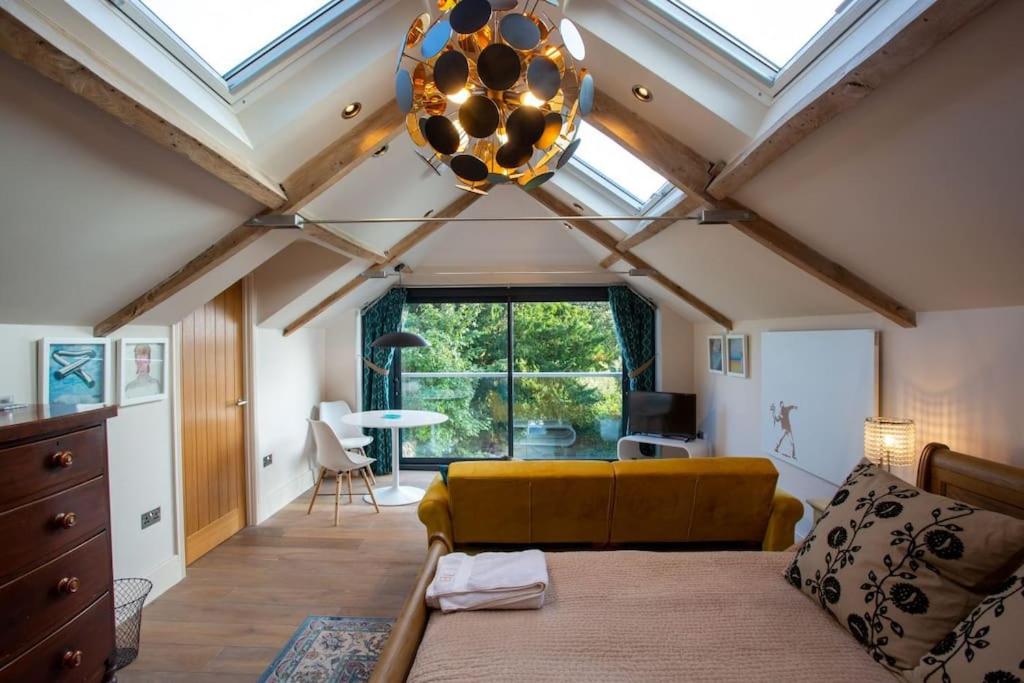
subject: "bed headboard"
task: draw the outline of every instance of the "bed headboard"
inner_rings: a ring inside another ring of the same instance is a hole
[[[924,448],[919,464],[917,485],[924,490],[958,500],[980,508],[1024,519],[1024,469],[952,451],[944,444],[932,443]]]

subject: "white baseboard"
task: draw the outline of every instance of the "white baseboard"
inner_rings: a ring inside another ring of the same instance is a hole
[[[286,506],[314,485],[314,477],[312,472],[307,470],[264,495],[260,509],[261,513],[259,523],[261,523]]]
[[[147,599],[146,604],[150,603],[170,588],[185,578],[182,559],[179,555],[174,555],[149,573],[147,578],[153,583],[153,587]]]

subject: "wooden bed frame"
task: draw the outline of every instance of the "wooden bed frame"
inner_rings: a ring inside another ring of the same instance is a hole
[[[1024,519],[1024,469],[994,462],[952,451],[945,445],[933,443],[926,446],[921,455],[917,476],[917,485],[924,490],[958,500],[980,508]],[[433,578],[439,558],[450,551],[446,542],[439,537],[430,539],[427,556],[392,631],[371,678],[371,683],[398,683],[405,681],[412,667],[426,628],[429,612],[425,600],[426,591]]]

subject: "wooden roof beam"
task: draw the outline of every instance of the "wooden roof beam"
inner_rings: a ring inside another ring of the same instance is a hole
[[[142,295],[132,301],[94,327],[94,337],[104,337],[123,327],[208,273],[241,250],[269,232],[272,228],[254,227],[244,224],[236,228],[192,259],[180,269]]]
[[[664,287],[686,303],[728,330],[734,329],[732,320],[666,276],[641,257],[627,251],[620,256],[634,268],[648,270],[650,278]],[[566,222],[586,236],[610,251],[616,252],[618,241],[594,222],[583,219],[570,219]],[[531,196],[558,216],[568,216],[578,213],[575,209],[559,199],[547,190],[542,187],[529,192]]]
[[[0,9],[0,49],[71,92],[81,97],[166,149],[181,155],[269,209],[278,209],[285,204],[285,194],[275,185],[256,172],[245,168],[241,162],[231,159],[170,122],[103,79],[72,57],[63,52],[20,21],[5,9]]]
[[[388,257],[383,253],[348,236],[340,233],[325,226],[315,223],[304,223],[302,230],[303,238],[321,244],[345,255],[369,261],[373,263],[384,263]]]
[[[376,151],[389,142],[404,128],[405,117],[394,100],[390,100],[387,104],[366,117],[363,121],[308,160],[299,168],[288,176],[282,184],[288,203],[278,211],[281,213],[296,213],[329,188],[345,177]]]
[[[617,252],[614,252],[600,262],[601,268],[608,268],[622,258],[620,254],[628,251],[654,237],[669,227],[693,213],[703,203],[700,199],[687,196],[674,207],[639,230],[617,243],[616,248]]]
[[[703,207],[752,211],[735,200],[719,200],[705,191],[713,178],[711,174],[714,165],[694,150],[640,117],[604,93],[598,92],[595,109],[588,119],[591,124],[614,139],[690,196],[700,200]],[[904,327],[916,327],[916,314],[893,298],[766,219],[758,217],[753,221],[738,221],[730,223],[739,231],[751,237],[800,269],[890,320]]]
[[[438,221],[422,224],[401,239],[390,249],[386,253],[387,259],[377,267],[367,269],[350,280],[337,290],[300,316],[283,329],[284,336],[289,336],[319,316],[365,282],[370,274],[381,267],[387,268],[396,264],[406,253],[438,231],[446,223]],[[452,218],[459,215],[482,197],[482,195],[466,193],[438,212],[434,216],[440,218]]]
[[[708,189],[711,196],[721,199],[731,196],[748,181],[816,130],[844,112],[850,110],[912,63],[993,4],[996,0],[938,0],[896,33],[886,32],[867,46],[801,100],[769,129],[752,141],[713,181]]]

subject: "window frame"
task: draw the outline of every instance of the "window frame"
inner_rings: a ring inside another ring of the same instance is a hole
[[[685,5],[685,0],[625,0],[621,8],[629,15],[761,100],[770,103],[790,84],[849,31],[882,4],[882,0],[845,0],[837,10],[835,16],[824,26],[786,63],[776,70],[773,64],[737,38]]]
[[[609,286],[522,286],[518,287],[423,287],[407,288],[406,304],[457,303],[500,303],[506,305],[507,393],[507,432],[508,456],[490,460],[509,460],[515,458],[514,419],[515,394],[514,389],[514,324],[513,303],[577,302],[609,302]],[[401,469],[416,470],[432,470],[440,466],[462,461],[480,461],[480,458],[406,458],[402,453],[403,434],[399,430],[399,465]],[[401,383],[402,379],[402,349],[396,348],[389,376],[391,406],[402,409]],[[625,411],[629,383],[628,374],[623,360],[620,384],[622,410]]]
[[[285,67],[303,54],[317,46],[323,39],[362,16],[373,7],[373,3],[366,0],[331,0],[303,21],[289,29],[225,74],[220,74],[210,65],[169,26],[141,0],[107,0],[124,18],[228,104],[235,105],[249,92],[278,69]]]

